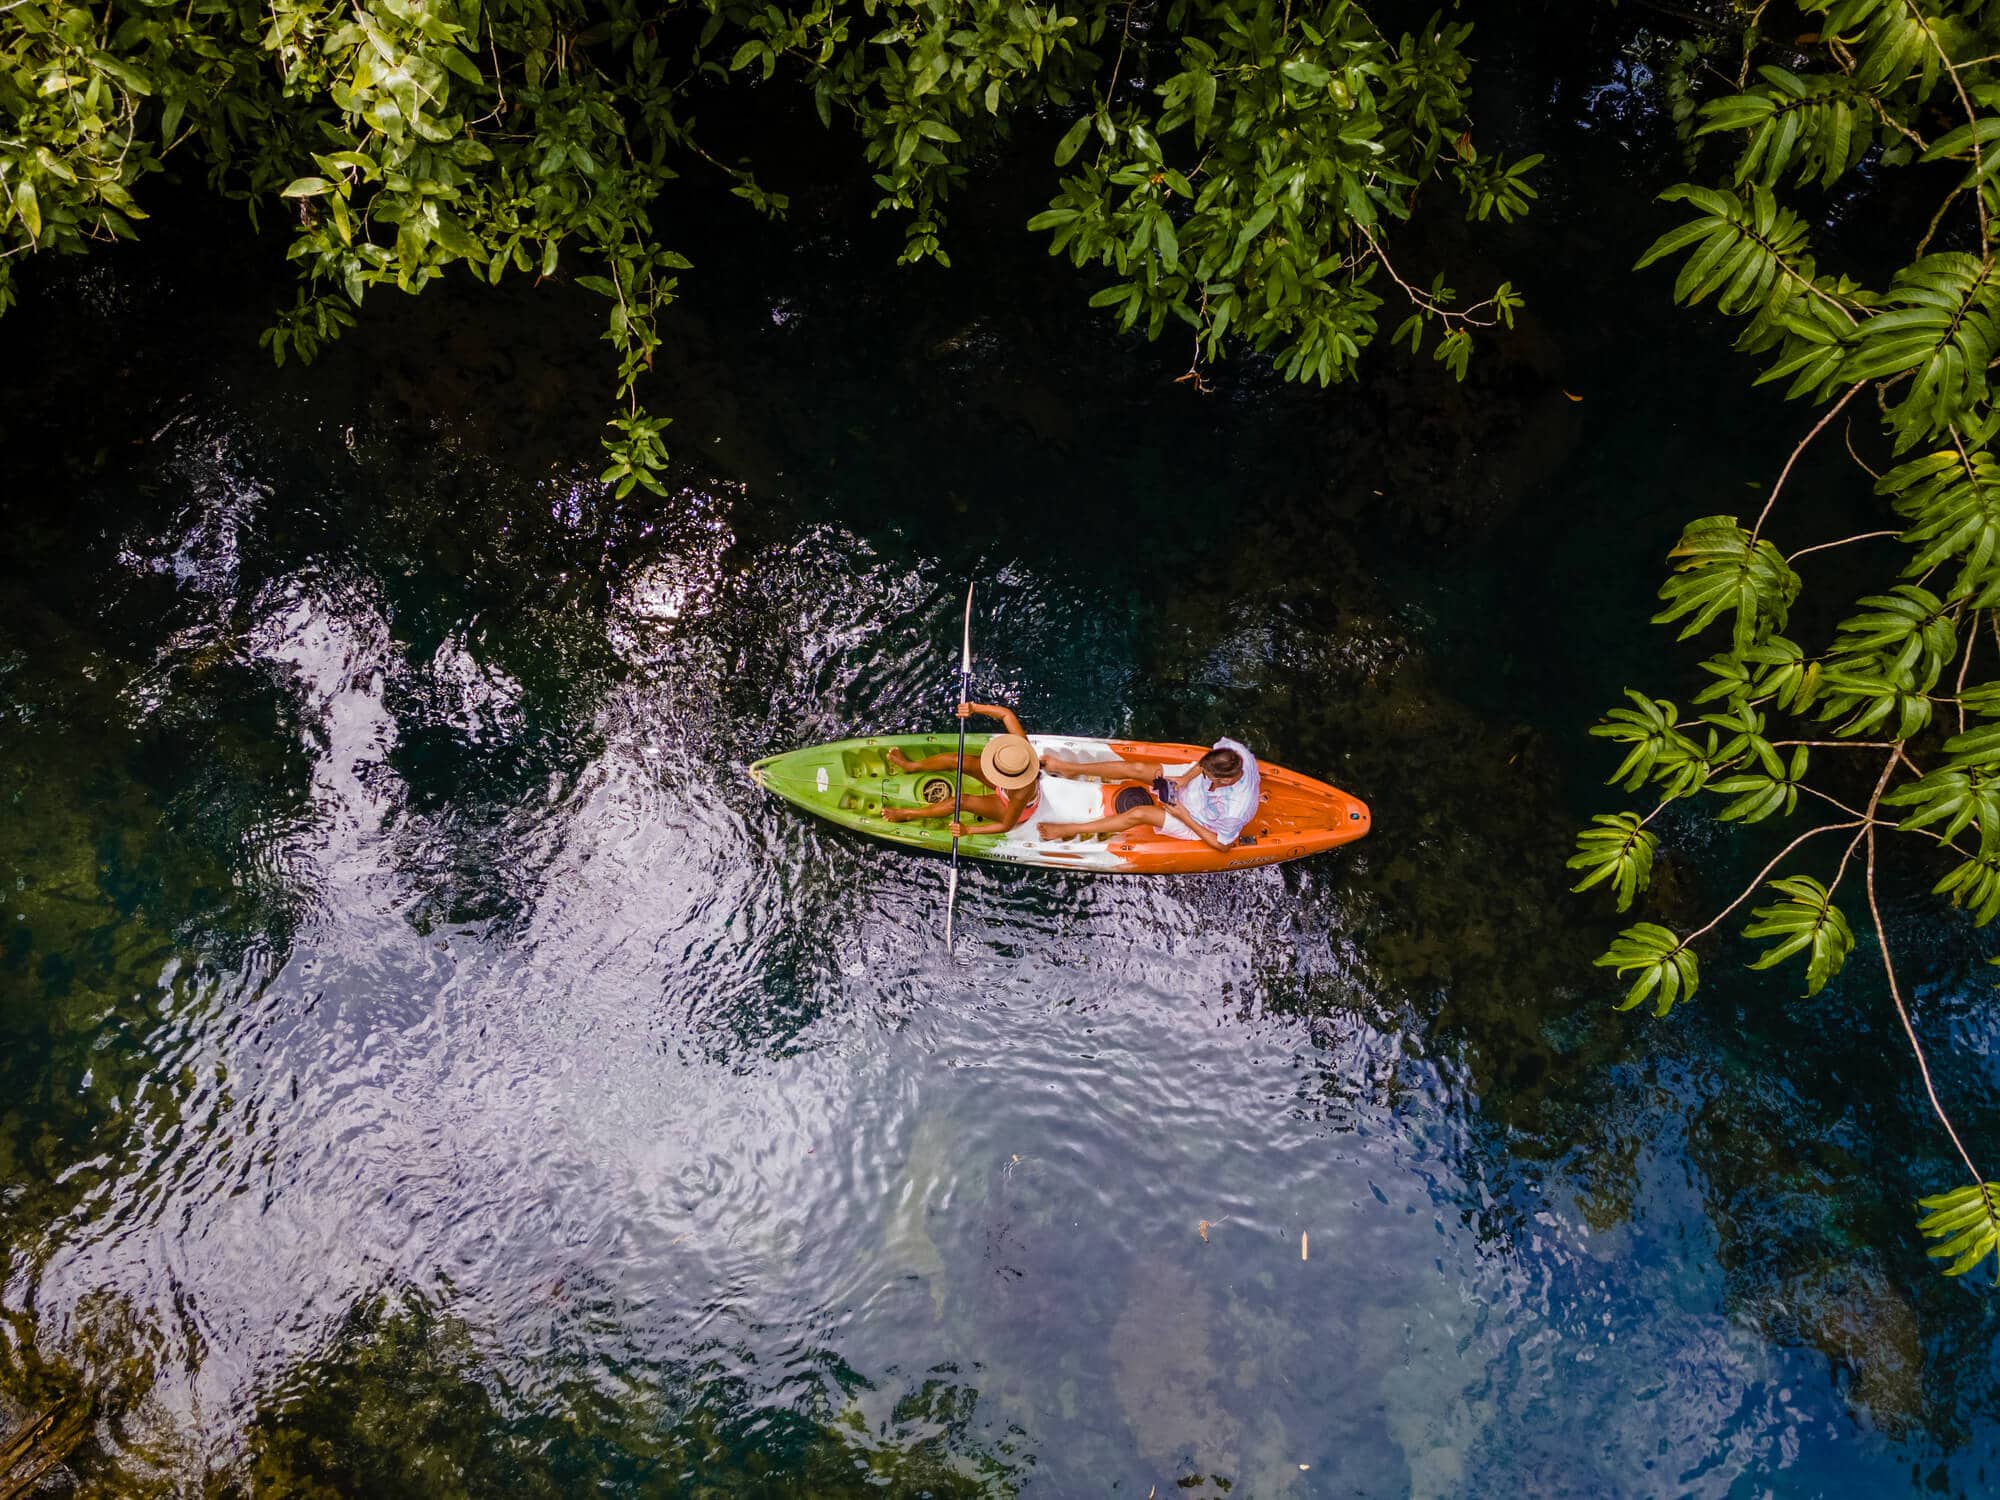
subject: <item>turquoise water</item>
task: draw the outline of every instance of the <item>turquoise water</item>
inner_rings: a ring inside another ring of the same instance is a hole
[[[1718,953],[1701,1000],[1666,1023],[1616,1014],[1594,956],[1614,918],[1566,891],[1561,861],[1609,763],[1580,731],[1625,681],[1679,671],[1643,618],[1656,559],[1684,516],[1711,512],[1783,459],[1797,418],[1750,398],[1717,330],[1623,270],[1647,236],[1649,120],[1610,44],[1578,60],[1513,59],[1493,108],[1565,155],[1537,221],[1489,252],[1519,258],[1535,317],[1461,389],[1385,358],[1366,390],[1307,396],[1232,367],[1208,397],[1171,384],[1182,355],[1110,339],[1060,269],[967,212],[951,276],[886,276],[881,247],[826,187],[774,238],[722,217],[689,232],[700,270],[658,378],[682,459],[672,500],[609,502],[589,477],[605,382],[582,299],[463,294],[390,305],[311,372],[269,370],[253,341],[277,284],[197,276],[200,226],[164,225],[153,250],[56,274],[0,328],[0,495],[10,539],[0,590],[0,843],[7,882],[0,1017],[0,1418],[87,1396],[88,1430],[48,1484],[72,1494],[1645,1495],[1983,1493],[1996,1455],[1993,1293],[1935,1277],[1912,1230],[1909,1199],[1952,1178],[1868,962],[1810,1005]],[[956,961],[940,950],[945,867],[808,821],[747,784],[751,758],[851,732],[937,726],[952,702],[958,601],[979,580],[977,692],[1018,702],[1030,728],[1198,739],[1227,731],[1369,800],[1377,831],[1350,851],[1247,875],[1115,882],[975,865],[962,873]],[[1923,902],[1916,871],[1891,918],[1962,1121],[1986,1136],[1992,1013],[1977,934]],[[1692,821],[1669,825],[1668,920],[1729,895],[1750,854]],[[1832,508],[1865,503],[1832,466],[1807,476]]]

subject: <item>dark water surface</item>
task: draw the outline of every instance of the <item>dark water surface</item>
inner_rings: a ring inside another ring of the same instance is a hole
[[[590,478],[606,380],[587,298],[460,293],[370,302],[367,325],[310,371],[271,371],[254,340],[275,296],[265,248],[165,224],[154,248],[53,274],[0,328],[0,497],[8,541],[0,594],[0,1422],[87,1391],[89,1433],[49,1484],[75,1494],[1364,1496],[1984,1493],[2000,1444],[1993,1293],[1935,1277],[1910,1226],[1909,1199],[1952,1178],[1869,961],[1811,1005],[1719,953],[1699,1003],[1665,1023],[1614,1014],[1594,956],[1613,919],[1565,890],[1561,860],[1609,762],[1580,731],[1626,680],[1685,681],[1643,618],[1657,560],[1681,518],[1737,507],[1794,441],[1798,418],[1751,397],[1717,330],[1624,269],[1661,222],[1646,196],[1674,170],[1630,57],[1603,39],[1584,59],[1504,58],[1487,90],[1513,138],[1564,153],[1533,225],[1483,242],[1527,290],[1535,314],[1461,389],[1385,356],[1362,391],[1288,392],[1243,363],[1205,396],[1171,382],[1179,355],[1113,340],[1066,273],[1008,233],[1018,202],[962,210],[954,271],[891,276],[880,239],[802,165],[794,227],[761,235],[724,199],[678,236],[699,265],[652,399],[676,415],[679,494],[611,503]],[[1123,882],[972,866],[961,887],[957,962],[939,949],[945,867],[807,821],[746,783],[749,759],[839,734],[944,723],[964,579],[980,579],[977,687],[1042,729],[1200,739],[1226,731],[1370,799],[1377,832],[1354,848],[1279,871]],[[1970,930],[1914,897],[1894,917],[1949,1092],[1990,1139],[1991,990]],[[1731,892],[1747,854],[1690,821],[1670,827],[1660,909],[1678,921]],[[1827,508],[1862,503],[1832,466],[1809,475]]]

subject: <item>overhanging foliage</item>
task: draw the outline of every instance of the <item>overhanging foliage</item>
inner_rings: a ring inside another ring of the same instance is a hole
[[[2000,425],[1989,374],[2000,361],[2000,268],[1994,248],[2000,189],[2000,16],[1985,0],[1799,0],[1794,18],[1767,4],[1733,6],[1735,30],[1682,44],[1676,116],[1712,176],[1662,195],[1692,215],[1662,235],[1638,262],[1678,261],[1674,297],[1742,320],[1736,347],[1759,358],[1759,382],[1786,382],[1786,397],[1823,408],[1753,518],[1717,515],[1691,521],[1673,550],[1657,621],[1681,625],[1681,639],[1721,633],[1696,710],[1635,690],[1592,731],[1629,747],[1611,778],[1629,792],[1650,784],[1661,799],[1651,812],[1599,816],[1571,864],[1590,872],[1578,888],[1608,883],[1626,910],[1649,883],[1658,844],[1645,828],[1669,803],[1708,795],[1720,820],[1790,820],[1803,802],[1817,814],[1712,921],[1683,936],[1650,921],[1626,929],[1600,961],[1631,980],[1624,1007],[1652,998],[1660,1015],[1696,993],[1696,946],[1768,882],[1771,903],[1755,908],[1744,936],[1770,942],[1752,968],[1804,959],[1807,997],[1841,973],[1856,940],[1838,900],[1852,875],[1861,877],[1887,989],[1937,1114],[1972,1184],[1926,1200],[1922,1228],[1957,1275],[1994,1251],[2000,1187],[1986,1183],[1942,1104],[1898,982],[1875,890],[1878,859],[1889,834],[1939,871],[1935,889],[1985,924],[2000,915],[2000,472],[1990,445]],[[1934,191],[1935,215],[1883,285],[1822,270],[1814,249],[1815,195],[1841,187],[1865,163],[1876,179],[1900,170]],[[1852,454],[1856,416],[1872,411],[1889,458],[1873,489],[1886,502],[1883,526],[1848,538],[1798,537],[1788,553],[1772,537],[1809,521],[1777,506],[1800,452],[1838,422]],[[1817,643],[1787,635],[1812,553],[1890,537],[1903,549],[1890,571]],[[1829,881],[1780,867],[1834,832],[1844,835]],[[1874,781],[1862,807],[1844,799],[1847,768],[1859,762]],[[1732,43],[1739,57],[1733,81],[1711,61]]]
[[[660,490],[667,420],[646,412],[638,393],[688,261],[671,246],[671,185],[682,170],[718,175],[755,208],[779,216],[787,201],[694,120],[697,91],[797,89],[824,125],[856,136],[885,211],[903,217],[906,261],[949,263],[944,210],[976,159],[1033,116],[1074,116],[1055,151],[1055,199],[1033,222],[1057,251],[1110,274],[1090,301],[1152,337],[1184,324],[1198,368],[1238,340],[1271,356],[1288,379],[1350,378],[1388,295],[1410,308],[1396,334],[1463,375],[1474,329],[1510,321],[1520,299],[1505,283],[1466,308],[1440,277],[1407,283],[1388,260],[1388,232],[1440,178],[1456,189],[1470,218],[1513,217],[1528,206],[1533,158],[1504,164],[1473,144],[1462,24],[1434,17],[1416,32],[1389,34],[1352,0],[1236,5],[1219,0],[822,0],[784,5],[722,0],[645,7],[631,0],[108,0],[102,10],[58,0],[13,0],[0,8],[0,310],[18,257],[135,235],[147,179],[175,165],[264,214],[282,211],[302,288],[264,337],[276,358],[308,358],[351,325],[372,290],[416,292],[454,267],[486,279],[565,277],[605,298],[619,403],[605,481]]]

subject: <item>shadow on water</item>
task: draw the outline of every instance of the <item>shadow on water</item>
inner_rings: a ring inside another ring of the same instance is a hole
[[[1489,251],[1532,265],[1530,323],[1462,388],[1386,357],[1364,390],[1300,394],[1233,366],[1207,398],[1170,383],[1178,356],[1108,339],[1065,274],[1006,234],[1025,188],[1002,179],[950,277],[897,276],[830,186],[801,185],[795,230],[752,238],[717,212],[658,381],[685,459],[671,500],[609,501],[589,477],[603,373],[574,303],[465,292],[396,305],[306,373],[258,365],[259,285],[207,307],[181,244],[56,275],[4,331],[37,376],[4,392],[9,547],[0,599],[1,842],[9,878],[0,974],[0,1421],[88,1399],[90,1431],[52,1476],[79,1492],[314,1494],[1365,1494],[1976,1491],[1992,1445],[1991,1314],[1922,1266],[1905,1212],[1934,1149],[1869,985],[1852,977],[1809,1012],[1719,969],[1699,1006],[1660,1026],[1605,1013],[1604,912],[1566,895],[1561,863],[1601,768],[1578,728],[1658,651],[1635,623],[1664,537],[1701,492],[1730,492],[1791,442],[1707,329],[1622,270],[1649,233],[1644,53],[1609,35],[1497,71],[1497,113],[1568,160],[1536,220]],[[979,686],[1047,729],[1241,737],[1370,798],[1378,832],[1341,855],[1240,877],[1118,882],[974,867],[961,889],[961,962],[937,949],[944,870],[773,807],[740,774],[754,756],[854,730],[935,725],[949,709],[958,591],[981,578]],[[1965,933],[1913,899],[1897,919],[1974,1098],[1991,1025]],[[1742,864],[1736,848],[1693,825],[1674,829],[1663,904],[1693,911]]]

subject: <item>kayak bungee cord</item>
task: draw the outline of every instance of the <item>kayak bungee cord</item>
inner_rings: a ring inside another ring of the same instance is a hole
[[[958,720],[958,757],[955,768],[953,830],[945,932],[947,955],[953,951],[953,914],[957,884],[960,836],[956,831],[962,820],[963,763],[965,751],[966,719],[961,715]],[[963,704],[969,700],[970,628],[974,585],[969,582],[966,601],[961,668],[961,688],[959,702]]]

